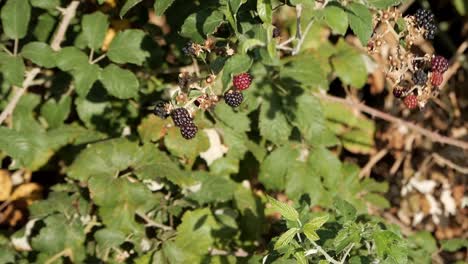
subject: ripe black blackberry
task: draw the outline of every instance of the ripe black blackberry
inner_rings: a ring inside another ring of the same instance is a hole
[[[414,16],[416,20],[416,22],[419,27],[426,28],[427,25],[433,23],[434,21],[434,15],[430,10],[424,9],[418,9]]]
[[[162,101],[158,101],[155,106],[153,112],[155,115],[163,119],[166,119],[169,115],[169,114],[166,107],[166,103]]]
[[[273,30],[272,34],[273,38],[276,38],[280,36],[280,32],[281,33],[279,28],[277,27],[276,26]]]
[[[182,49],[183,53],[187,56],[194,56],[197,54],[195,54],[196,52],[193,44],[195,44],[191,41],[190,41],[188,42],[187,42],[185,46]]]
[[[437,31],[437,26],[433,23],[430,24],[429,23],[425,29],[424,37],[429,40],[435,39],[434,38]]]
[[[190,124],[193,124],[193,120],[190,115],[187,109],[183,108],[176,108],[171,112],[171,116],[173,120],[175,125],[179,127],[186,126]]]
[[[237,107],[241,104],[243,100],[243,96],[241,92],[234,90],[230,90],[224,94],[224,97],[225,101],[229,106],[233,107]]]
[[[402,97],[404,93],[404,89],[400,87],[395,87],[392,92],[393,92],[394,97],[399,98],[401,98]]]
[[[412,79],[414,83],[414,84],[418,85],[422,85],[426,84],[428,78],[427,73],[426,73],[422,70],[417,70],[417,71],[413,73]]]
[[[186,139],[191,139],[195,137],[198,131],[198,127],[193,123],[189,123],[189,124],[180,127],[180,131],[183,138],[184,137]]]
[[[448,68],[448,61],[445,57],[441,56],[437,55],[439,56],[436,56],[432,59],[431,64],[432,71],[437,72],[444,73]]]

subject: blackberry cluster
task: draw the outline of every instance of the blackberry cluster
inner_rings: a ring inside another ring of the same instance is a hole
[[[155,106],[153,112],[155,115],[163,119],[166,119],[169,115],[169,114],[166,107],[166,103],[162,101],[158,101]]]
[[[416,20],[417,25],[421,28],[425,29],[424,37],[427,39],[433,39],[437,30],[437,27],[434,20],[434,15],[430,10],[424,9],[418,9],[414,16]]]
[[[414,84],[419,85],[425,85],[428,79],[428,77],[426,73],[422,70],[418,70],[413,74],[412,79],[414,83]]]
[[[224,98],[226,103],[230,106],[233,107],[237,107],[242,103],[243,99],[243,94],[240,92],[236,90],[230,90],[224,94]]]
[[[393,93],[394,97],[399,98],[400,98],[404,95],[404,91],[405,92],[403,88],[397,87],[393,89]]]
[[[188,110],[182,107],[183,108],[177,108],[172,111],[171,114],[174,124],[180,128],[181,135],[186,139],[190,139],[194,138],[198,130],[197,126],[194,124],[193,119],[192,119]]]

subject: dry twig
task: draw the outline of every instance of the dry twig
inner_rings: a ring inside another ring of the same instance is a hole
[[[412,130],[426,137],[433,142],[437,142],[450,145],[461,148],[461,149],[468,150],[468,142],[463,141],[459,140],[436,133],[421,127],[415,124],[396,117],[373,108],[363,104],[342,98],[337,97],[325,94],[315,93],[318,97],[326,100],[340,103],[348,105],[360,111],[389,122],[403,125]]]

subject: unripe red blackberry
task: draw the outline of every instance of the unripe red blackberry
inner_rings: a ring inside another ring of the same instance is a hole
[[[433,58],[431,62],[431,67],[433,72],[437,72],[444,73],[448,68],[448,61],[445,57],[441,56],[438,55]]]
[[[242,73],[233,77],[233,84],[235,88],[241,91],[247,89],[251,85],[252,79],[251,75],[248,73]]]
[[[417,70],[417,71],[413,73],[412,79],[414,83],[414,84],[418,85],[422,85],[426,84],[428,78],[426,73],[422,70]]]
[[[431,83],[433,86],[437,86],[441,85],[441,84],[443,81],[443,74],[439,72],[432,72],[431,79]]]
[[[171,116],[175,125],[179,127],[185,126],[189,124],[193,123],[193,121],[187,109],[183,108],[176,108],[171,112]]]
[[[181,127],[180,128],[181,135],[186,139],[191,139],[195,137],[198,131],[198,128],[193,122]]]
[[[169,115],[169,114],[166,107],[166,103],[162,101],[158,101],[155,106],[153,112],[155,115],[163,119],[166,119]]]
[[[237,107],[241,104],[243,100],[243,96],[241,92],[234,90],[230,90],[224,94],[224,97],[225,101],[229,106],[233,107]]]
[[[413,109],[417,107],[418,105],[418,101],[416,96],[411,94],[411,95],[406,96],[403,101],[406,107],[410,109]]]

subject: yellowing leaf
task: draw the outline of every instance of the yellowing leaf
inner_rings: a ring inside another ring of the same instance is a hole
[[[0,170],[0,201],[4,201],[8,199],[10,195],[12,188],[12,184],[10,176],[10,173],[6,170]]]
[[[23,184],[16,188],[10,198],[11,201],[27,198],[35,199],[41,197],[43,188],[39,185],[35,183],[25,183],[27,184]]]

